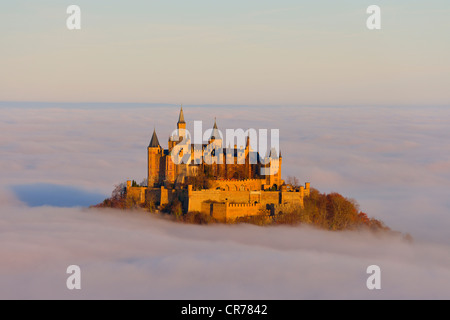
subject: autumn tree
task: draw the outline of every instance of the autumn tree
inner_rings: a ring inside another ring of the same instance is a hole
[[[326,196],[327,200],[327,220],[329,221],[329,225],[330,229],[335,230],[343,230],[348,228],[355,223],[357,218],[358,213],[353,203],[341,195],[337,193],[331,193]]]
[[[121,183],[116,185],[115,185],[114,189],[112,192],[111,197],[106,199],[101,203],[97,205],[96,205],[92,207],[101,208],[112,208],[125,209],[126,207],[126,183]]]

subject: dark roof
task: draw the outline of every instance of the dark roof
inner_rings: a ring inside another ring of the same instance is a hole
[[[156,132],[156,130],[154,130],[149,146],[149,148],[156,148],[160,147],[160,142],[159,144],[158,138]]]
[[[217,126],[216,119],[215,120],[211,136],[211,139],[221,139],[221,135],[220,134]]]
[[[180,111],[178,123],[185,123],[183,111],[182,107],[181,105],[181,109]]]

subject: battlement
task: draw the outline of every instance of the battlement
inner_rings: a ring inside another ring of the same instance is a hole
[[[136,186],[132,187],[132,181],[128,180],[126,185],[126,189],[127,199],[129,199],[133,201],[134,202],[139,203],[141,204],[145,202],[146,192],[148,188],[146,187]]]
[[[249,208],[260,207],[260,204],[248,203],[226,203],[228,207],[233,208]]]
[[[267,181],[264,179],[219,179],[213,181],[211,189],[215,189],[219,188],[224,191],[258,191],[262,189]]]
[[[267,179],[215,179],[214,182],[234,183],[248,183],[264,181]]]
[[[232,222],[241,217],[249,216],[253,216],[261,214],[261,209],[264,207],[259,203],[240,203],[218,202],[203,202],[201,205],[201,212],[211,216],[216,219],[223,222]]]

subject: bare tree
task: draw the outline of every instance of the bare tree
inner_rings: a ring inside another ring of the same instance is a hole
[[[140,184],[141,188],[142,187],[148,186],[148,178],[144,178]]]
[[[115,190],[113,190],[111,198],[114,200],[124,199],[126,192],[126,183],[124,182],[125,183],[121,183],[117,185],[116,184],[114,189]]]
[[[295,188],[296,188],[300,187],[300,183],[298,178],[294,176],[288,176],[288,178],[286,180],[286,184],[288,184],[294,187]]]

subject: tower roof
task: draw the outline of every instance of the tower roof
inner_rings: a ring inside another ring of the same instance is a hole
[[[278,153],[275,147],[273,147],[270,149],[269,158],[275,159],[279,159],[280,155],[280,153]]]
[[[183,111],[183,109],[181,105],[181,109],[180,111],[178,123],[185,123]]]
[[[216,121],[216,117],[215,120],[211,136],[212,139],[221,139],[221,136],[219,131],[218,128]]]
[[[160,145],[156,132],[155,128],[149,145],[149,148],[156,148],[160,147]]]

